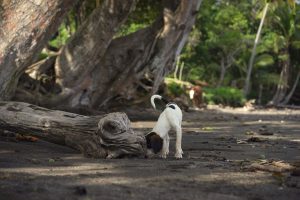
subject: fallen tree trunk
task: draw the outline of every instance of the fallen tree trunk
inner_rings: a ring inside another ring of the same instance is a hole
[[[29,135],[37,137],[56,144],[65,145],[78,150],[84,154],[84,155],[99,158],[114,158],[122,156],[143,156],[145,151],[145,136],[134,133],[130,126],[130,121],[125,113],[112,113],[102,116],[86,116],[60,111],[47,109],[26,103],[16,102],[0,102],[0,130],[6,130],[11,131],[25,135]]]

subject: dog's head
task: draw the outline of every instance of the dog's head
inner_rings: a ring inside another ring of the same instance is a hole
[[[154,132],[150,132],[150,133],[146,135],[147,149],[147,155],[145,156],[150,157],[154,154],[156,154],[160,152],[163,146],[163,140],[158,134]]]

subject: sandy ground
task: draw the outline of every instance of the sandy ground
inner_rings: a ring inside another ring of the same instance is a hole
[[[0,137],[0,199],[112,199],[203,199],[207,200],[214,199],[251,199],[255,200],[270,199],[300,199],[300,111],[284,110],[266,110],[246,111],[242,109],[229,109],[211,108],[209,109],[184,113],[183,132],[183,144],[184,158],[180,160],[174,159],[174,134],[171,134],[171,155],[165,160],[159,158],[147,159],[135,158],[110,160],[85,158],[74,150],[42,141],[32,142],[17,142],[11,137]],[[129,112],[134,130],[147,133],[153,125],[157,114],[146,110],[139,113]]]

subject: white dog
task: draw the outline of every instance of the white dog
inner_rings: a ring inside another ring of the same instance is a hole
[[[159,99],[166,103],[166,107],[160,115],[156,124],[150,133],[146,134],[147,146],[148,149],[147,154],[148,155],[155,153],[155,154],[161,151],[161,157],[166,158],[169,152],[169,137],[168,132],[172,129],[176,131],[176,148],[175,157],[178,159],[182,158],[183,151],[181,146],[182,136],[182,131],[181,127],[182,119],[182,112],[180,108],[174,103],[169,103],[163,98],[159,95],[153,95],[151,98],[151,103],[154,109],[156,108],[154,101],[155,99]]]

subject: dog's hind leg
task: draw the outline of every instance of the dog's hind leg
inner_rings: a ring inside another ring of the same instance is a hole
[[[176,147],[175,157],[179,159],[183,157],[182,156],[183,152],[181,147],[182,139],[182,138],[181,120],[182,120],[181,112],[177,112],[175,111],[171,108],[167,108],[165,112],[166,112],[166,116],[169,123],[172,128],[172,129],[176,131]]]
[[[180,126],[176,126],[176,147],[175,158],[179,159],[182,158],[183,151],[182,150],[181,144],[182,140],[182,130]]]
[[[169,138],[168,134],[167,134],[163,141],[163,146],[162,150],[161,155],[162,158],[166,158],[169,153]]]

